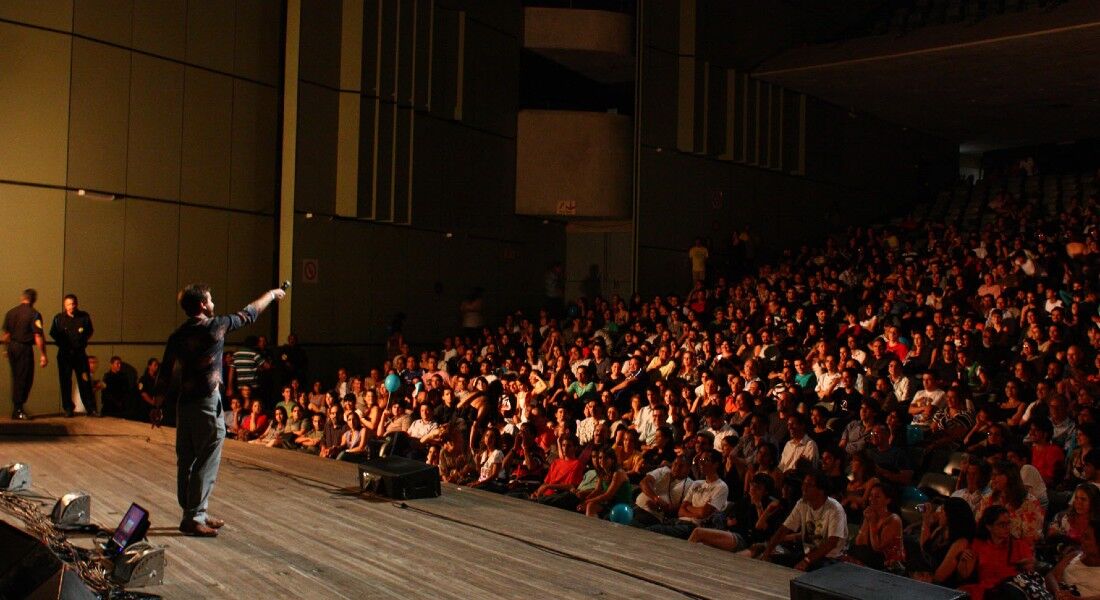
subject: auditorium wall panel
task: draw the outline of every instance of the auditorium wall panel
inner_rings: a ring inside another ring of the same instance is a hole
[[[7,19],[15,22],[64,31],[72,31],[73,9],[73,0],[6,0],[0,3],[0,18]]]
[[[104,361],[113,353],[124,354],[139,370],[183,318],[175,297],[179,285],[196,278],[211,282],[218,308],[235,311],[274,284],[274,243],[280,103],[282,4],[265,0],[159,0],[155,2],[123,0],[0,1],[0,157],[0,213],[13,240],[0,260],[0,312],[15,304],[22,288],[38,288],[38,308],[48,320],[60,310],[63,293],[76,293],[97,324],[92,346]],[[33,413],[59,411],[55,370],[38,371],[29,409]],[[251,333],[273,333],[270,313]],[[79,196],[76,188],[105,193]],[[9,409],[7,396],[0,398],[0,409]]]
[[[238,310],[275,285],[275,218],[270,216],[235,212],[229,212],[228,217],[228,255],[226,287],[216,298],[221,310],[230,311]],[[248,335],[272,334],[273,313],[277,306],[271,311],[265,312],[254,326],[231,335],[228,339],[232,342],[242,341]]]
[[[125,203],[89,199],[70,192],[66,195],[64,275],[64,293],[77,293],[81,308],[92,314],[96,340],[121,340],[122,336],[124,269],[123,254],[126,208]],[[51,305],[56,299],[50,298]]]
[[[129,199],[126,204],[123,260],[124,270],[122,335],[125,340],[149,341],[167,338],[177,320],[175,299],[179,258],[180,205]],[[192,238],[187,244],[204,243]]]
[[[0,23],[0,63],[3,69],[0,79],[0,179],[59,185],[65,183],[68,139],[71,36],[5,23]],[[14,16],[19,13],[11,3],[0,3],[0,15]]]
[[[179,61],[185,60],[187,37],[187,0],[135,1],[133,8],[133,48]]]
[[[231,184],[230,207],[236,209],[274,214],[276,208],[277,194],[276,160],[280,151],[278,118],[281,99],[276,89],[237,79],[234,80],[231,143]]]
[[[187,47],[186,52],[187,62],[224,73],[232,73],[234,67],[235,17],[236,2],[221,0],[187,0]]]
[[[134,0],[77,0],[74,4],[73,32],[112,44],[129,47],[132,42],[131,12],[134,4]]]
[[[140,54],[134,54],[132,67],[127,162],[127,194],[167,199],[180,199],[180,183],[184,102],[184,67],[176,63]]]
[[[179,236],[181,241],[177,274],[176,289],[180,289],[191,282],[200,281],[208,283],[218,294],[219,298],[224,298],[228,287],[229,212],[188,206],[180,206]],[[202,243],[184,243],[183,240],[202,240]],[[220,308],[237,309],[229,305]]]
[[[122,191],[126,186],[127,147],[130,83],[130,51],[79,38],[73,39],[68,162],[68,186],[108,191]]]
[[[8,239],[0,259],[0,298],[4,303],[3,311],[19,302],[19,292],[28,287],[35,287],[40,299],[37,307],[44,316],[43,326],[48,328],[48,321],[54,313],[60,310],[62,289],[62,257],[65,235],[65,200],[63,191],[15,185],[0,184],[0,222],[19,234],[13,239]],[[55,371],[44,371],[36,367],[37,379],[34,394],[28,403],[27,410],[34,411],[47,407],[52,398],[56,398],[58,386]],[[10,390],[10,372],[7,360],[0,360],[0,380],[5,390]],[[10,396],[6,395],[0,400],[5,409],[10,408]]]
[[[181,196],[185,202],[222,207],[229,207],[230,186],[230,158],[232,122],[232,100],[233,86],[231,77],[196,68],[186,68],[183,110],[183,146]]]

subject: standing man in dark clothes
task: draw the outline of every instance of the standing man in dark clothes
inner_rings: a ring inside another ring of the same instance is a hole
[[[13,419],[24,420],[29,419],[23,408],[28,398],[33,381],[33,345],[38,347],[40,355],[40,367],[45,368],[48,363],[43,334],[42,316],[34,307],[38,293],[33,289],[27,289],[22,292],[20,304],[8,311],[5,317],[1,341],[7,345],[7,352],[12,374],[12,385]]]
[[[88,416],[97,416],[95,396],[92,388],[86,349],[93,332],[92,321],[88,313],[79,309],[78,300],[74,294],[67,294],[63,300],[63,311],[54,316],[49,334],[57,346],[57,365],[59,373],[62,407],[66,417],[72,417],[74,413],[74,404],[72,398],[72,375],[76,375],[79,394]]]
[[[164,396],[170,393],[177,399],[177,425],[176,436],[178,501],[184,513],[179,530],[188,536],[215,537],[225,521],[208,515],[206,511],[219,466],[222,444],[226,433],[219,389],[221,383],[224,342],[226,334],[254,322],[272,302],[285,296],[285,290],[277,288],[270,290],[237,313],[215,316],[214,304],[208,284],[195,283],[186,287],[179,293],[179,304],[189,318],[169,337],[157,379],[158,407],[164,402]],[[151,414],[154,424],[158,424],[162,416],[159,407]]]

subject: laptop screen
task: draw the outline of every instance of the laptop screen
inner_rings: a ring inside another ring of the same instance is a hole
[[[148,512],[134,502],[130,507],[121,521],[112,538],[113,544],[121,551],[125,548],[142,522],[148,518]]]

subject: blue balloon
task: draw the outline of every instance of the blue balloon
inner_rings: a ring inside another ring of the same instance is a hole
[[[401,386],[401,381],[399,377],[395,374],[390,373],[385,379],[384,382],[384,386],[389,393],[395,393]]]
[[[631,505],[624,503],[620,503],[611,508],[609,519],[613,522],[625,525],[630,524],[634,518],[634,510]]]
[[[926,493],[918,488],[913,486],[906,486],[902,491],[902,500],[906,503],[921,503],[928,502],[929,499]]]

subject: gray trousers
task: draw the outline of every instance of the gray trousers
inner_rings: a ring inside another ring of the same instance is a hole
[[[199,400],[181,400],[177,407],[176,449],[177,455],[177,491],[178,501],[183,511],[183,521],[192,520],[205,524],[207,506],[219,469],[222,447],[226,432],[221,406],[220,394],[216,392],[213,396]]]

